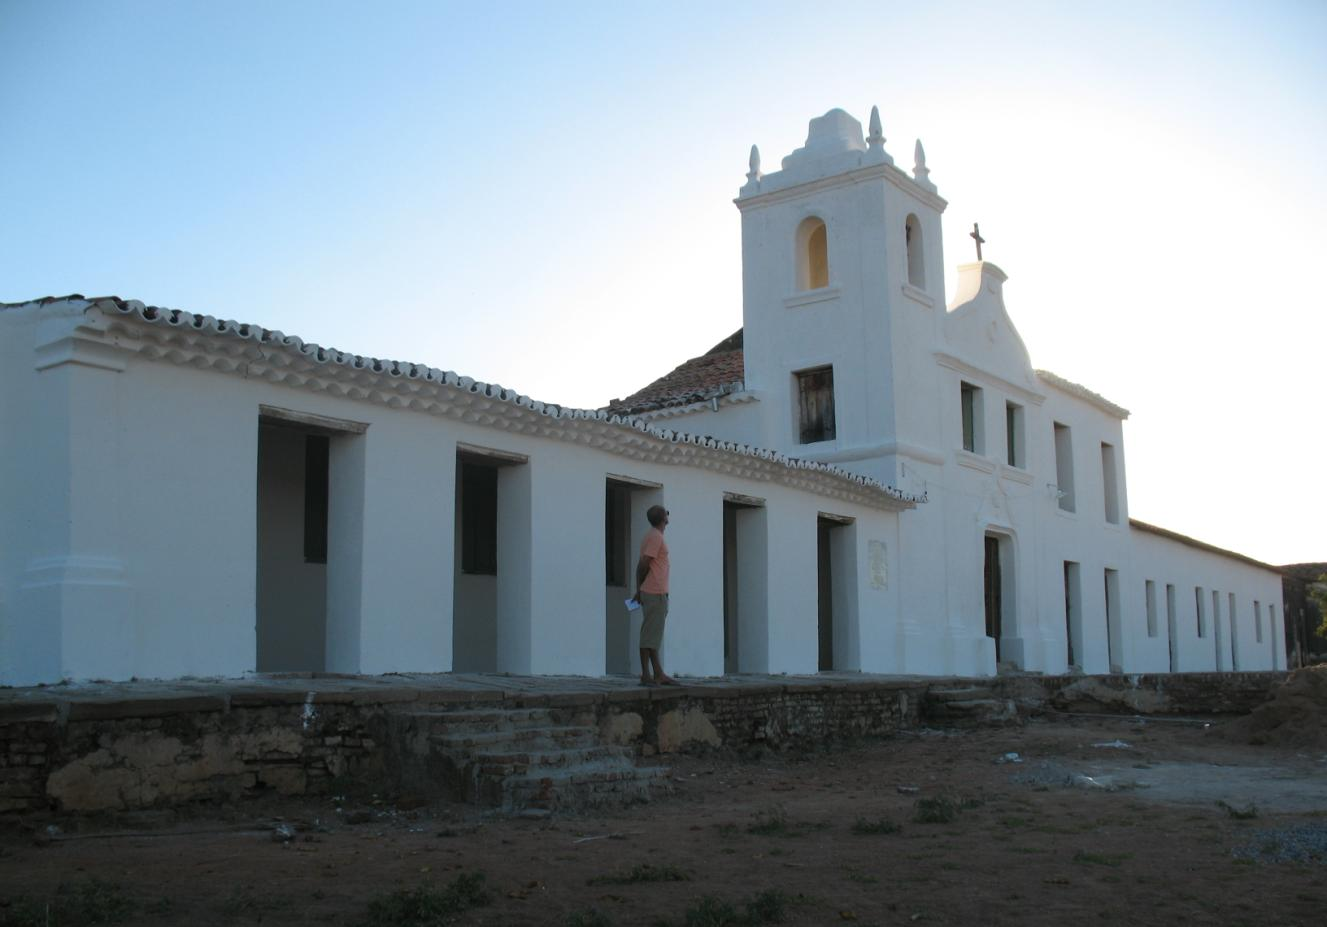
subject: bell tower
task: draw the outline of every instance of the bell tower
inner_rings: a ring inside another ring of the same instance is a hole
[[[915,145],[913,174],[901,170],[887,152],[878,110],[873,107],[866,136],[859,121],[839,108],[811,120],[805,144],[782,159],[780,171],[762,174],[759,150],[752,146],[747,180],[735,202],[742,215],[744,352],[746,388],[759,394],[765,445],[794,456],[831,463],[898,486],[898,450],[931,445],[932,417],[910,407],[912,389],[930,391],[934,365],[929,358],[941,335],[944,310],[941,216],[946,205],[931,182],[920,142]]]

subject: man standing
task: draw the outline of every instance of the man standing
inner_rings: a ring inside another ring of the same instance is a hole
[[[669,570],[669,551],[664,539],[664,532],[669,520],[669,513],[661,505],[654,505],[647,512],[647,518],[651,526],[641,544],[639,561],[636,570],[636,599],[642,605],[643,617],[639,641],[642,685],[678,685],[677,681],[664,672],[659,654],[668,610]]]

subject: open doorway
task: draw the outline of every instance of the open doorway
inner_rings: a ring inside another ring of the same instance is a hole
[[[857,612],[854,606],[855,585],[851,580],[855,559],[852,531],[853,519],[821,513],[817,519],[817,591],[818,667],[820,671],[855,670],[860,667],[856,625],[850,618]]]
[[[358,610],[347,602],[335,619],[329,622],[329,588],[358,568],[348,552],[358,541],[363,478],[361,437],[367,425],[263,406],[258,421],[256,541],[255,667],[258,672],[290,672],[355,671],[357,667]]]
[[[987,532],[984,537],[984,567],[983,571],[984,595],[985,635],[994,641],[997,671],[1004,662],[1016,667],[1017,653],[1010,653],[1011,648],[1004,647],[1004,641],[1016,634],[1015,619],[1015,582],[1013,542],[1009,535]]]
[[[662,503],[662,488],[660,484],[610,474],[606,479],[605,500],[605,673],[611,675],[632,675],[637,672],[639,655],[639,637],[642,614],[639,610],[628,612],[624,601],[635,593],[635,573],[639,546],[649,528],[646,513],[651,506]]]
[[[529,571],[529,482],[526,456],[465,445],[457,449],[455,500],[454,594],[452,615],[453,672],[494,672],[520,665],[523,654],[528,659],[528,627],[530,608]],[[526,632],[522,649],[521,624]]]
[[[725,493],[723,505],[723,589],[724,673],[768,672],[768,553],[767,520],[764,500],[735,493]]]
[[[1120,582],[1118,570],[1109,568],[1104,568],[1104,595],[1106,614],[1108,668],[1111,673],[1123,673],[1123,648]]]
[[[1063,583],[1065,602],[1066,661],[1069,671],[1082,671],[1084,666],[1081,575],[1081,566],[1078,562],[1063,561]]]

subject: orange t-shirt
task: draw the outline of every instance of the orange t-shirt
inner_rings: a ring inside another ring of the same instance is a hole
[[[640,587],[641,593],[658,594],[667,594],[669,590],[669,551],[664,539],[663,532],[656,528],[651,528],[644,537],[640,550],[641,556],[651,558],[648,574]]]

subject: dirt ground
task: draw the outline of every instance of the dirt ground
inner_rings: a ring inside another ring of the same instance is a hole
[[[150,925],[327,924],[411,924],[407,903],[416,889],[481,883],[487,901],[436,921],[469,925],[575,925],[867,924],[1057,925],[1074,923],[1312,925],[1327,923],[1327,755],[1320,749],[1230,744],[1193,723],[1077,718],[958,733],[924,732],[834,753],[670,757],[675,794],[621,811],[535,820],[498,818],[467,806],[375,801],[373,797],[205,808],[95,820],[42,820],[0,834],[0,925],[90,922],[97,916]]]

